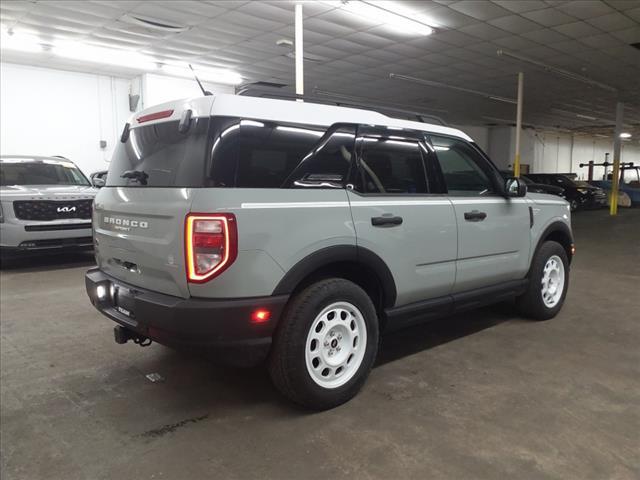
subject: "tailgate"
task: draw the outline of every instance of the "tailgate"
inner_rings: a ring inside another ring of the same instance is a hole
[[[106,273],[129,284],[154,291],[185,298],[189,296],[186,276],[183,245],[185,217],[190,210],[192,199],[191,190],[187,188],[166,188],[106,187],[101,190],[96,198],[93,222],[98,266]]]

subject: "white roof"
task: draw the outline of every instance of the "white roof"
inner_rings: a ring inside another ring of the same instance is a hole
[[[450,135],[471,141],[470,137],[460,130],[439,125],[393,118],[375,111],[353,108],[289,100],[272,99],[228,94],[217,94],[212,96],[205,96],[169,102],[154,106],[134,114],[130,121],[131,127],[139,125],[136,119],[143,115],[166,110],[173,110],[173,114],[155,122],[179,120],[184,110],[191,109],[193,117],[201,117],[211,115],[227,116],[324,126],[328,126],[338,123],[349,123],[384,126],[401,129],[410,129]]]

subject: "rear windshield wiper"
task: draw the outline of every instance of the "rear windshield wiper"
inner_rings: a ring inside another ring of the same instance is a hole
[[[149,176],[146,172],[142,171],[132,170],[126,170],[121,176],[121,178],[129,179],[137,181],[142,185],[147,185],[147,180]]]

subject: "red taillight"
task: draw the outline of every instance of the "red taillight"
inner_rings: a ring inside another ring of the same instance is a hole
[[[186,216],[185,227],[185,243],[187,278],[189,282],[198,283],[203,283],[218,275],[233,263],[237,255],[237,230],[235,216],[227,213],[213,214],[205,214],[193,213]]]
[[[138,123],[143,123],[149,121],[165,118],[167,118],[173,115],[174,110],[164,110],[166,111],[162,111],[156,112],[138,117],[137,120]]]

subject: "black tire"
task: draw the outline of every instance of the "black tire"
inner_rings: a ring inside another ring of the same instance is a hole
[[[540,247],[534,256],[529,274],[529,283],[526,292],[516,299],[516,306],[521,315],[534,320],[547,320],[555,317],[562,307],[568,290],[569,282],[569,265],[567,253],[562,245],[554,241],[546,241]],[[553,307],[549,307],[544,303],[542,295],[541,286],[546,262],[554,255],[561,259],[564,269],[564,281],[562,294],[559,301]]]
[[[570,210],[571,212],[575,212],[578,208],[579,205],[578,204],[577,200],[571,200],[570,203]]]
[[[307,287],[292,298],[286,308],[275,335],[269,361],[269,371],[275,387],[286,397],[295,403],[314,410],[326,410],[337,406],[349,400],[356,395],[366,381],[377,355],[379,332],[376,310],[370,298],[364,290],[357,285],[347,280],[339,278],[330,278],[313,284]],[[316,318],[324,308],[337,302],[349,302],[359,310],[366,326],[367,341],[362,361],[352,377],[343,385],[333,388],[324,388],[313,380],[307,368],[305,352],[309,331]]]

